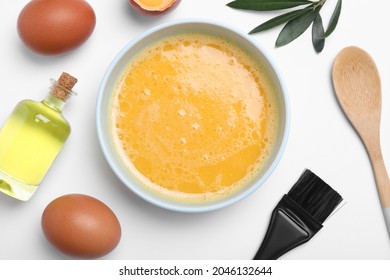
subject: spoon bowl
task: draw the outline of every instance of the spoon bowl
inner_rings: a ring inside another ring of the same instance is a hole
[[[379,130],[381,114],[381,83],[379,73],[374,61],[368,53],[361,49],[356,47],[349,47],[342,50],[335,59],[333,70],[333,81],[339,103],[357,131],[364,140],[367,138],[361,135],[367,133],[371,134],[373,129],[372,125],[375,125],[375,129]],[[367,126],[367,121],[371,124],[369,128]]]

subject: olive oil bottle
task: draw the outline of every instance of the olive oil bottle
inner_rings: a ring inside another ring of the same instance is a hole
[[[71,90],[77,81],[77,79],[66,73],[62,73],[58,81],[52,80],[52,85],[49,93],[45,99],[40,102],[25,100],[19,102],[0,131],[0,191],[20,200],[27,201],[34,193],[55,159],[69,135],[71,130],[69,124],[64,118],[62,114],[62,110],[70,96],[75,93]]]

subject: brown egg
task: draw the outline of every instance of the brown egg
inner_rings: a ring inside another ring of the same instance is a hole
[[[23,8],[19,15],[17,22],[17,29],[20,38],[29,49],[37,53],[44,55],[57,55],[66,53],[78,47],[86,41],[90,36],[95,28],[96,20],[95,14],[92,8],[86,1],[82,0],[32,0]]]
[[[111,209],[102,202],[90,196],[79,194],[68,194],[60,197],[52,201],[45,209],[42,215],[41,223],[44,234],[47,239],[52,245],[65,254],[86,259],[97,258],[107,254],[113,250],[119,242],[121,235],[121,229],[119,221]]]

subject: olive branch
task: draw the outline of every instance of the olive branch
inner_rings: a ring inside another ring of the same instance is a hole
[[[283,24],[285,24],[278,37],[275,44],[276,47],[284,46],[296,39],[301,35],[312,25],[312,43],[316,52],[321,52],[325,45],[325,39],[332,34],[336,27],[340,16],[342,4],[342,0],[338,0],[327,27],[325,31],[320,13],[321,9],[327,0],[308,1],[306,0],[236,0],[227,4],[230,8],[258,11],[266,11],[290,9],[300,6],[306,6],[306,7],[289,11],[273,18],[259,25],[249,32],[249,35],[267,30]]]

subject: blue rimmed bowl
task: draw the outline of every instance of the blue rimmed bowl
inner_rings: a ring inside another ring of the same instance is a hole
[[[253,39],[245,33],[225,23],[201,19],[187,19],[172,21],[158,26],[143,33],[132,40],[119,52],[110,65],[102,80],[98,95],[96,113],[97,134],[102,151],[109,165],[117,176],[126,186],[140,197],[153,204],[166,209],[182,212],[204,212],[219,209],[239,201],[251,194],[263,184],[275,169],[282,156],[287,142],[290,120],[290,115],[287,91],[280,73],[272,59],[262,47]],[[168,199],[153,192],[144,187],[128,170],[121,160],[117,152],[111,136],[110,121],[110,114],[111,100],[114,87],[122,73],[134,57],[147,46],[163,38],[183,32],[199,32],[223,37],[239,45],[260,62],[266,70],[274,86],[279,114],[277,138],[271,154],[260,172],[247,184],[234,194],[220,199],[202,203],[194,203]]]

